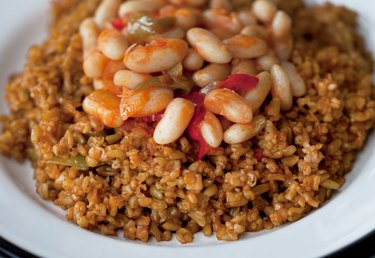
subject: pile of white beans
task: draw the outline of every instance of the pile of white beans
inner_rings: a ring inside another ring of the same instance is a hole
[[[201,92],[205,94],[204,105],[207,114],[197,128],[208,145],[214,148],[220,146],[223,141],[229,144],[234,144],[244,142],[255,136],[264,129],[267,118],[259,112],[269,94],[280,103],[280,110],[289,111],[293,105],[293,97],[299,97],[306,94],[306,86],[292,63],[288,62],[293,46],[291,31],[291,19],[285,12],[278,10],[272,1],[264,0],[253,1],[250,7],[234,11],[230,0],[135,0],[131,1],[111,0],[103,0],[97,9],[94,17],[84,20],[79,28],[83,44],[84,62],[83,66],[85,75],[93,80],[95,90],[83,100],[83,108],[85,112],[100,119],[106,126],[114,128],[119,127],[129,118],[145,117],[164,111],[163,116],[156,126],[153,137],[157,144],[168,144],[178,140],[189,126],[196,107],[194,103],[183,97],[175,97],[176,90],[166,84],[147,87],[143,89],[137,87],[155,77],[162,78],[166,75],[178,76],[201,88]],[[160,18],[170,17],[172,24],[167,31],[151,34],[139,39],[129,36],[134,27],[129,25],[132,17],[141,13]],[[252,75],[259,79],[256,87],[242,94],[231,90],[216,87],[230,76],[238,73]],[[116,27],[112,21],[121,22],[122,26]]]

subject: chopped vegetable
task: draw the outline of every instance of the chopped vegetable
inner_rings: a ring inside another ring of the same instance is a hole
[[[220,88],[226,88],[234,91],[240,95],[244,95],[249,91],[253,89],[257,86],[258,82],[259,81],[257,77],[251,75],[240,73],[236,74],[233,74],[218,87]]]
[[[137,86],[135,89],[136,90],[144,90],[153,87],[158,87],[162,86],[162,88],[165,84],[159,80],[159,77],[152,77],[146,81],[139,84]]]
[[[153,17],[148,13],[144,12],[141,12],[134,15],[130,21],[127,28],[128,32],[128,36],[130,39],[138,42],[143,41],[149,36],[166,32],[174,26],[175,22],[174,17],[166,17],[157,19]]]
[[[207,95],[209,92],[217,88],[218,88],[219,85],[221,85],[221,82],[215,81],[208,84],[208,85],[203,88],[202,87],[199,91],[202,93]]]
[[[119,18],[111,20],[111,24],[113,27],[114,28],[117,30],[121,31],[125,26],[124,22],[123,22],[122,18]]]
[[[256,160],[261,161],[263,159],[264,155],[262,150],[261,149],[257,149],[254,151],[254,155],[255,159],[258,159]]]
[[[78,155],[80,156],[66,158],[58,157],[56,156],[49,161],[47,161],[47,163],[65,166],[68,166],[76,168],[78,170],[86,170],[90,167],[89,166],[86,161],[84,156],[82,156]]]
[[[181,62],[179,63],[167,71],[168,75],[172,77],[179,78],[183,76],[183,66]]]
[[[172,77],[173,82],[169,83],[168,86],[170,88],[177,90],[181,90],[185,92],[185,93],[189,93],[192,87],[192,86],[191,82],[187,79],[183,77],[181,78],[174,78]]]
[[[113,176],[118,174],[120,172],[116,169],[113,169],[111,166],[105,165],[97,168],[96,167],[96,171],[99,175],[104,176]]]
[[[184,98],[189,100],[195,104],[197,106],[203,106],[203,103],[205,98],[205,94],[198,92],[194,91],[189,94],[185,96],[184,97]]]
[[[203,104],[205,96],[204,94],[197,92],[191,92],[190,94],[184,97],[185,98],[193,102],[196,106],[194,114],[187,129],[187,133],[188,135],[191,139],[192,140],[197,142],[199,146],[198,153],[198,157],[196,157],[200,160],[212,149],[207,143],[204,139],[199,128],[201,123],[204,119],[206,114],[206,110]]]
[[[123,134],[121,132],[117,132],[117,133],[110,135],[106,136],[105,139],[106,140],[108,144],[114,144],[121,140],[123,138]]]
[[[199,146],[198,153],[198,160],[201,160],[207,153],[209,148],[210,148],[206,141],[204,139],[199,129],[200,124],[203,120],[205,116],[206,112],[206,109],[202,106],[197,106],[194,113],[193,117],[187,129],[187,133],[188,135],[191,139],[192,140],[197,142]]]
[[[181,63],[180,63],[175,66],[169,70],[168,70],[166,74],[164,75],[165,79],[170,81],[169,86],[170,88],[183,90],[185,94],[187,94],[191,91],[193,83],[189,81],[186,77],[183,76],[183,67]]]
[[[184,91],[186,93],[190,92],[192,85],[186,78],[182,77],[177,79],[178,78],[173,78],[169,76],[164,75],[156,77],[153,77],[146,81],[138,85],[135,90],[143,90],[152,87],[167,87],[175,90],[179,89]]]

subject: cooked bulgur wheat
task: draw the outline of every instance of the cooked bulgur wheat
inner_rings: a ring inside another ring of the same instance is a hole
[[[281,8],[292,16],[295,47],[291,59],[309,88],[306,96],[295,99],[293,110],[280,114],[280,102],[268,100],[264,113],[267,118],[266,128],[262,133],[245,143],[221,147],[201,161],[196,161],[196,147],[183,137],[175,143],[165,146],[158,145],[153,141],[150,125],[135,119],[118,129],[106,129],[101,122],[81,110],[82,99],[93,90],[92,81],[82,74],[82,48],[78,28],[83,19],[92,15],[100,0],[65,0],[53,2],[53,17],[49,39],[42,44],[29,49],[27,62],[22,73],[12,77],[6,88],[6,98],[11,111],[9,115],[1,116],[3,131],[0,137],[0,152],[19,161],[30,159],[35,169],[36,190],[39,195],[66,210],[66,218],[84,228],[115,236],[121,229],[126,239],[146,241],[152,236],[158,241],[169,241],[175,231],[180,243],[192,243],[195,232],[202,231],[206,237],[215,233],[218,240],[237,240],[242,233],[263,230],[298,220],[320,206],[345,183],[345,174],[350,171],[358,151],[362,148],[375,120],[374,90],[372,86],[373,61],[370,54],[365,50],[363,40],[356,32],[356,14],[348,9],[327,4],[306,9],[300,0],[278,1]]]

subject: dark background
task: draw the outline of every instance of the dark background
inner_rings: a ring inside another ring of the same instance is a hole
[[[331,255],[327,256],[327,258],[356,257],[356,258],[361,257],[368,257],[375,258],[375,231],[369,235],[347,247]],[[39,258],[15,246],[4,239],[0,237],[0,257],[3,258]]]

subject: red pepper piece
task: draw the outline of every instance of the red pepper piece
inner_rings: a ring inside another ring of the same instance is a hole
[[[249,91],[256,87],[259,81],[257,77],[250,75],[241,73],[237,73],[232,75],[219,86],[219,88],[226,88],[234,91],[240,95],[243,96]]]
[[[254,152],[254,157],[259,161],[261,161],[263,159],[264,155],[262,150],[260,149],[256,149]]]
[[[125,25],[122,19],[123,18],[117,18],[112,20],[111,19],[111,23],[114,28],[120,31],[125,27]]]
[[[205,98],[205,94],[196,91],[192,91],[192,92],[185,96],[182,97],[184,98],[191,101],[192,102],[196,105],[199,106],[203,106],[203,103]]]
[[[187,133],[190,138],[192,140],[197,142],[199,146],[198,153],[198,160],[201,160],[207,153],[211,148],[206,142],[203,137],[201,133],[199,128],[200,124],[204,119],[206,114],[206,109],[201,105],[197,105],[193,117],[187,129]]]
[[[183,97],[193,102],[196,106],[194,114],[192,119],[186,131],[190,139],[197,142],[199,146],[198,153],[198,160],[201,160],[212,148],[206,142],[201,134],[199,127],[201,122],[204,120],[206,114],[206,110],[203,104],[206,95],[199,92],[194,91]]]

